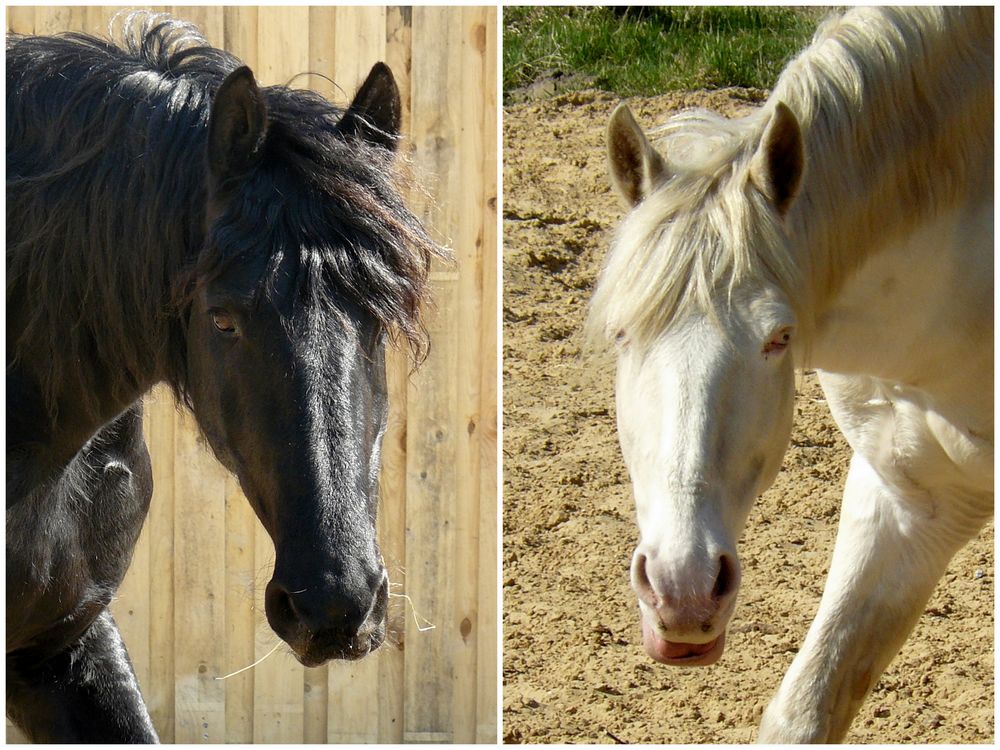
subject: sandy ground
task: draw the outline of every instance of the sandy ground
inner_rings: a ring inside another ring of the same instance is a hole
[[[617,99],[588,91],[508,107],[504,114],[504,733],[505,742],[748,742],[754,740],[761,713],[792,659],[817,608],[834,539],[848,451],[812,374],[801,376],[792,443],[774,487],[758,500],[740,544],[744,580],[722,660],[713,667],[681,670],[652,663],[642,652],[635,601],[628,585],[627,566],[637,536],[628,481],[615,435],[611,360],[596,360],[584,350],[581,333],[585,309],[612,227],[622,213],[606,177],[603,130]],[[993,525],[957,555],[910,638],[863,707],[846,740],[853,742],[985,743],[993,740]],[[647,128],[680,107],[709,106],[730,115],[745,111],[761,94],[732,91],[675,95],[631,102],[638,118]]]

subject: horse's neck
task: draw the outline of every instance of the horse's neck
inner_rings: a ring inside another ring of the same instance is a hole
[[[836,84],[816,85],[817,77],[803,67],[814,63],[807,51],[774,90],[800,115],[807,163],[802,189],[788,217],[791,240],[807,260],[814,334],[808,343],[808,366],[837,373],[875,377],[891,388],[914,388],[970,424],[984,414],[982,395],[992,377],[992,268],[993,127],[992,44],[976,42],[964,15],[949,17],[949,34],[928,34],[922,56],[902,49],[897,69],[858,77],[870,89],[838,90]]]
[[[826,371],[873,376],[893,383],[922,389],[955,404],[971,398],[970,406],[977,402],[992,379],[993,291],[992,190],[978,200],[926,221],[909,234],[886,244],[879,252],[870,256],[819,315],[809,365]]]
[[[818,315],[837,299],[844,285],[876,254],[898,245],[933,222],[961,212],[987,189],[992,194],[993,91],[992,45],[975,39],[970,29],[976,18],[966,15],[949,17],[955,22],[945,34],[927,29],[924,55],[897,49],[899,61],[876,74],[865,68],[864,55],[847,53],[831,40],[811,48],[782,76],[773,96],[790,104],[800,117],[807,162],[802,190],[787,219],[794,243],[809,257],[812,304]],[[826,73],[831,57],[840,59],[843,68],[861,72],[840,82]]]
[[[100,399],[85,398],[69,386],[57,391],[50,399],[43,393],[35,364],[29,355],[8,366],[6,382],[7,414],[6,453],[7,465],[7,501],[9,505],[60,475],[89,441],[106,425],[122,414],[140,398],[148,386],[137,385],[133,392],[115,395],[101,394]]]
[[[896,222],[891,207],[883,204],[884,228],[854,241],[867,243],[852,261],[850,269],[841,276],[815,311],[815,326],[807,366],[836,373],[871,376],[897,386],[917,389],[932,396],[939,410],[960,414],[964,423],[975,423],[984,413],[981,394],[992,388],[993,292],[993,181],[985,178],[969,191],[963,200],[938,208],[905,225]]]

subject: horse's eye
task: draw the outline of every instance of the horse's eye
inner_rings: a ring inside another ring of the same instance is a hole
[[[213,310],[211,313],[214,325],[218,331],[229,334],[236,333],[237,328],[233,317],[227,312],[223,310]]]
[[[791,340],[792,330],[790,327],[784,327],[773,333],[761,350],[766,359],[768,355],[779,353],[785,350],[788,346]]]

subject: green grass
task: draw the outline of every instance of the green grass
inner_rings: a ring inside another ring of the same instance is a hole
[[[621,7],[504,7],[503,12],[504,92],[527,85],[557,71],[571,79],[567,88],[596,87],[622,96],[653,95],[672,90],[709,89],[731,86],[771,88],[785,63],[808,43],[817,25],[829,9],[774,7],[660,7],[624,8]]]

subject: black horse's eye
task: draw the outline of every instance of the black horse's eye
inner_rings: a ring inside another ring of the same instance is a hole
[[[236,324],[232,316],[226,311],[217,309],[211,311],[212,319],[216,329],[223,333],[231,334],[236,333],[237,329]]]

